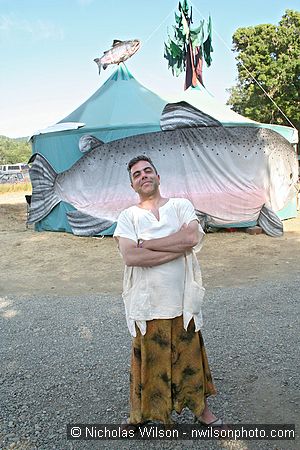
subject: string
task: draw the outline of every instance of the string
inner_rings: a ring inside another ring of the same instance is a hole
[[[173,12],[173,10],[168,13],[168,14],[163,20],[155,29],[148,37],[143,43],[142,45],[145,46],[146,44],[159,29],[163,24],[169,17]]]

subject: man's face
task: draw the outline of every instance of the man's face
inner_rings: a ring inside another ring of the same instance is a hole
[[[151,164],[147,161],[139,161],[131,167],[131,185],[135,192],[142,196],[148,196],[152,195],[157,191],[160,184],[160,177],[155,171]]]

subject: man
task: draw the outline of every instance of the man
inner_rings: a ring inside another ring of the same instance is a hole
[[[170,416],[173,409],[179,414],[184,407],[189,407],[201,423],[208,426],[221,426],[222,422],[209,410],[206,397],[216,394],[209,367],[200,328],[202,324],[201,303],[204,293],[202,286],[200,269],[193,248],[198,245],[204,234],[198,223],[193,206],[188,200],[180,198],[176,199],[163,198],[160,193],[160,177],[151,159],[146,156],[139,156],[129,161],[128,168],[132,187],[139,196],[139,203],[127,209],[120,214],[114,236],[118,241],[118,245],[125,264],[123,294],[128,328],[133,337],[130,379],[130,414],[127,424],[140,424],[150,420],[157,420],[167,424],[171,422]]]

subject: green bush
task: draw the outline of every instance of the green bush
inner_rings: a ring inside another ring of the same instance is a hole
[[[27,138],[12,139],[4,136],[0,136],[0,164],[11,164],[20,162],[24,162],[26,163],[29,159],[31,155],[31,145],[27,142]]]

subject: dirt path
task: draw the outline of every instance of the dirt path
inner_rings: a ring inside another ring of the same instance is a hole
[[[76,237],[67,233],[43,232],[35,232],[32,226],[26,229],[26,205],[23,193],[0,194],[0,227],[1,247],[0,262],[1,278],[0,295],[17,294],[37,294],[78,295],[90,293],[121,293],[123,265],[113,239],[108,237],[102,239]],[[230,233],[224,231],[206,234],[204,246],[199,256],[202,268],[204,283],[207,288],[245,285],[262,280],[278,280],[286,278],[289,273],[299,272],[300,230],[300,214],[298,217],[284,222],[284,235],[280,238],[272,238],[265,235],[250,235],[244,232],[236,232]]]
[[[0,395],[3,400],[4,410],[0,439],[5,436],[4,449],[66,449],[65,430],[66,423],[118,423],[128,412],[128,365],[130,337],[125,325],[124,311],[121,299],[123,265],[113,238],[79,238],[67,233],[35,232],[32,227],[25,228],[26,206],[24,194],[0,195],[0,303],[2,324],[0,330],[1,352],[6,362],[0,382]],[[212,402],[214,411],[229,423],[295,423],[298,430],[299,390],[297,301],[298,297],[300,254],[300,215],[284,223],[285,234],[280,238],[271,238],[265,235],[250,235],[243,232],[222,232],[207,234],[200,258],[208,300],[205,304],[205,339],[218,392],[217,396]],[[224,441],[221,447],[229,449],[271,450],[299,448],[299,442],[287,441]],[[79,443],[72,448],[85,449],[100,448],[88,441]],[[182,444],[160,442],[159,446],[166,449],[181,448]],[[202,447],[212,450],[220,447],[217,441],[209,441]],[[183,413],[182,420],[194,420],[188,413]],[[138,441],[125,448],[141,448]],[[196,440],[190,447],[200,448]],[[149,442],[148,448],[157,448]]]

